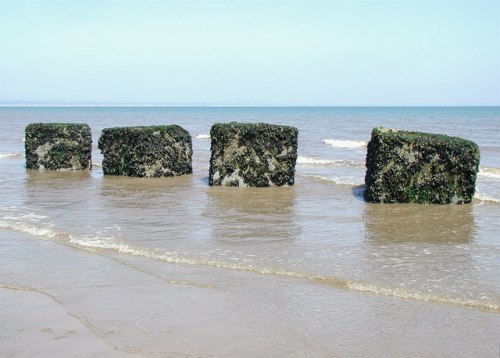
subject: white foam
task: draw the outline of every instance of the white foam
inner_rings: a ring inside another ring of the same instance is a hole
[[[312,279],[317,278],[304,273],[300,273],[284,270],[235,263],[231,263],[218,260],[190,257],[175,252],[171,252],[160,250],[152,250],[136,247],[132,245],[121,242],[113,238],[82,236],[84,237],[76,237],[70,236],[68,242],[70,246],[90,251],[107,250],[118,252],[124,254],[162,261],[169,263],[202,266],[206,266],[231,270],[236,271],[240,271],[253,272],[262,274]]]
[[[41,225],[36,223],[36,221],[27,222],[14,217],[2,217],[0,220],[0,228],[10,229],[32,235],[36,236],[40,236],[48,238],[55,238],[58,234],[54,229],[53,225],[47,224],[46,223]]]
[[[343,185],[355,187],[356,186],[364,185],[364,180],[360,178],[354,177],[339,177],[335,176],[331,177],[319,175],[305,175],[305,178],[306,177],[322,181],[330,182],[339,185]]]
[[[92,251],[101,250],[105,249],[112,250],[124,253],[131,253],[132,251],[128,249],[128,245],[118,242],[112,237],[89,236],[85,236],[77,237],[79,236],[68,235],[70,247],[71,246],[78,248],[88,248]]]
[[[481,167],[479,171],[478,175],[482,177],[486,177],[487,178],[500,180],[500,168],[493,168],[485,167]]]
[[[162,250],[153,250],[134,246],[120,241],[113,237],[103,236],[79,236],[56,231],[53,225],[47,222],[47,217],[30,213],[15,215],[11,214],[0,217],[0,227],[9,228],[38,236],[43,236],[50,239],[56,240],[60,243],[78,249],[89,252],[98,252],[102,250],[117,252],[123,254],[157,260],[169,263],[197,266],[205,266],[236,271],[252,272],[258,274],[280,276],[312,281],[317,283],[336,287],[374,294],[421,301],[429,301],[437,303],[466,306],[500,312],[500,307],[496,303],[472,299],[441,296],[428,294],[415,291],[384,287],[345,280],[337,277],[325,277],[303,272],[297,272],[279,268],[256,266],[248,264],[196,257]],[[45,227],[39,226],[41,221]],[[13,212],[20,213],[20,209]]]
[[[347,287],[350,289],[363,292],[368,292],[380,295],[398,297],[398,298],[415,300],[420,301],[428,301],[437,303],[448,304],[463,306],[467,306],[494,311],[496,312],[500,311],[499,305],[492,302],[485,302],[473,299],[442,296],[403,289],[382,287],[370,284],[365,284],[347,281]]]
[[[19,157],[23,155],[20,153],[12,153],[4,152],[0,152],[0,159],[2,158],[6,158]]]
[[[205,134],[201,133],[203,134],[198,134],[196,137],[196,139],[209,139],[211,138],[209,134]]]
[[[368,143],[365,141],[344,140],[327,139],[326,138],[323,142],[332,146],[336,148],[343,148],[354,149],[359,148],[366,147]]]
[[[39,236],[51,239],[57,237],[58,233],[55,229],[55,225],[51,222],[47,216],[39,215],[29,211],[29,209],[22,207],[0,207],[0,228],[10,229],[32,235]]]
[[[297,160],[297,164],[309,165],[316,166],[335,166],[358,167],[364,167],[365,163],[356,161],[348,160],[335,160],[321,159],[302,156],[298,156]]]
[[[500,307],[495,303],[463,298],[458,298],[427,294],[414,291],[383,287],[344,280],[340,278],[319,276],[301,272],[287,271],[289,270],[267,267],[262,267],[246,264],[199,258],[191,258],[171,252],[152,251],[147,249],[137,248],[127,244],[116,242],[112,239],[94,238],[87,238],[83,240],[72,239],[71,243],[88,248],[107,249],[130,255],[137,256],[163,261],[168,263],[181,264],[200,266],[206,266],[234,271],[241,271],[250,272],[266,275],[281,276],[308,280],[340,288],[345,288],[357,291],[414,300],[473,307],[475,308],[491,310],[496,312],[500,311]]]
[[[474,196],[474,198],[479,200],[483,202],[488,202],[500,204],[500,198],[489,197],[489,196],[483,194],[476,190],[476,192]]]

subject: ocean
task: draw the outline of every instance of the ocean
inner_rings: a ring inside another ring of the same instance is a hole
[[[0,113],[0,357],[34,356],[257,357],[499,357],[500,345],[500,107],[361,107],[2,107]],[[469,205],[368,204],[363,199],[366,148],[372,129],[378,126],[459,136],[476,142],[482,150],[475,199]],[[211,125],[231,121],[292,125],[300,129],[295,185],[281,188],[242,188],[208,187]],[[97,141],[103,127],[178,124],[190,132],[193,142],[193,175],[149,179],[103,176]],[[88,172],[42,172],[25,170],[24,141],[25,125],[37,122],[73,122],[90,124],[93,137],[92,170]]]

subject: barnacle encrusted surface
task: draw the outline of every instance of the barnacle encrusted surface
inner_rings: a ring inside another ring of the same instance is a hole
[[[27,126],[25,130],[25,145],[26,165],[27,169],[50,170],[82,170],[91,169],[92,164],[91,161],[92,141],[90,128],[87,124],[71,123],[32,123]]]
[[[475,190],[475,185],[477,174],[479,168],[480,154],[478,146],[473,142],[461,138],[435,134],[405,131],[382,128],[373,129],[366,156],[365,199],[370,202],[430,203],[436,204],[459,203],[471,203]]]
[[[98,147],[103,155],[102,167],[104,174],[139,177],[156,177],[175,176],[192,173],[192,141],[189,132],[177,125],[160,125],[154,126],[120,127],[104,129],[99,139]]]
[[[298,130],[294,127],[261,123],[232,123],[214,124],[211,129],[211,154],[209,176],[209,185],[218,186],[238,186],[261,187],[294,185],[295,167],[297,158]]]

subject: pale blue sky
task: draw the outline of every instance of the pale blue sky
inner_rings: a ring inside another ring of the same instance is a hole
[[[490,1],[244,1],[60,0],[0,0],[0,101],[93,102],[180,104],[346,105],[500,105],[500,0]]]

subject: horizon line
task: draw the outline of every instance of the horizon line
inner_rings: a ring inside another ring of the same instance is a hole
[[[207,103],[179,104],[147,103],[125,103],[89,102],[24,102],[8,101],[0,102],[0,107],[6,108],[13,107],[101,107],[147,107],[184,108],[206,107],[221,108],[232,108],[230,107],[241,108],[248,107],[263,108],[268,107],[285,108],[289,107],[294,108],[309,108],[313,107],[334,108],[362,108],[377,107],[381,108],[388,107],[433,107],[437,108],[442,107],[500,107],[500,104],[490,104],[446,105],[432,104],[434,105],[422,104],[392,105],[388,104],[366,105],[361,104],[357,105],[314,105],[302,104],[304,105],[292,104],[211,104]]]

